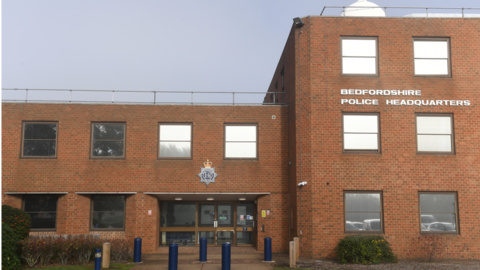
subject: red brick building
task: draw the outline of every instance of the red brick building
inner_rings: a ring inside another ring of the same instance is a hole
[[[232,241],[235,246],[252,246],[259,251],[263,251],[263,237],[272,237],[273,252],[286,252],[293,237],[300,236],[302,256],[314,258],[332,257],[338,240],[350,234],[381,234],[390,242],[395,253],[402,259],[416,244],[412,239],[422,234],[440,233],[446,235],[450,248],[469,247],[452,255],[461,258],[480,258],[479,236],[480,202],[477,195],[480,184],[480,96],[478,92],[480,83],[480,18],[339,17],[309,16],[294,23],[265,99],[269,105],[249,106],[58,104],[2,103],[2,203],[25,209],[37,222],[31,234],[80,234],[99,233],[105,237],[142,237],[144,253],[165,252],[165,245],[173,241],[185,246],[184,251],[196,249],[199,237],[208,237],[210,246]]]

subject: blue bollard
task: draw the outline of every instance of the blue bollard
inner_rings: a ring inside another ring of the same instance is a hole
[[[227,242],[222,244],[222,270],[230,270],[231,268],[231,248],[230,243]]]
[[[135,238],[134,241],[134,257],[133,262],[136,263],[140,263],[141,261],[141,255],[142,239],[140,238]]]
[[[95,268],[93,269],[97,270],[101,270],[101,259],[102,261],[101,249],[95,249]]]
[[[270,262],[271,260],[272,262],[272,242],[271,238],[267,237],[265,238],[264,239],[264,261]]]
[[[203,237],[201,238],[200,239],[200,252],[199,261],[202,262],[206,262],[207,260],[207,238]]]
[[[176,243],[171,243],[169,246],[169,257],[168,266],[168,270],[177,270],[178,266],[178,244]]]

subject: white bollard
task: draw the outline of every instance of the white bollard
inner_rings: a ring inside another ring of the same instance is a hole
[[[102,268],[104,268],[108,269],[110,265],[110,256],[111,244],[108,242],[107,242],[103,244],[102,265]]]

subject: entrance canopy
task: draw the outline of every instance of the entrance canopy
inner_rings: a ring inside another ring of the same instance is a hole
[[[271,192],[246,193],[224,193],[220,192],[204,193],[197,193],[175,192],[144,192],[144,194],[149,195],[157,195],[160,201],[173,201],[177,198],[181,198],[182,201],[207,201],[207,198],[214,198],[210,201],[240,201],[238,200],[247,201],[252,201],[256,200],[258,196],[267,195]]]

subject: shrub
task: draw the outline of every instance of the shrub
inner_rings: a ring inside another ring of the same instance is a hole
[[[353,236],[348,236],[341,240],[336,248],[337,258],[343,263],[377,264],[383,262],[396,262],[397,260],[390,247],[388,242],[382,236],[372,235],[351,235]]]
[[[127,260],[131,258],[133,258],[133,240],[123,239],[113,239],[110,241],[111,247],[111,257],[114,258],[117,263],[121,261],[122,260]]]
[[[4,223],[2,223],[2,269],[7,270],[13,270],[22,269],[21,263],[19,257],[18,259],[17,250],[19,239],[18,235],[14,231],[12,228]]]
[[[19,236],[19,240],[22,240],[28,237],[29,235],[31,223],[31,219],[30,215],[23,211],[23,210],[6,205],[2,205],[2,221],[12,228],[17,235]]]
[[[41,242],[42,240],[35,238],[29,238],[25,239],[20,242],[22,246],[21,251],[21,257],[24,258],[27,263],[30,267],[34,267],[37,263],[39,259],[42,252]]]

